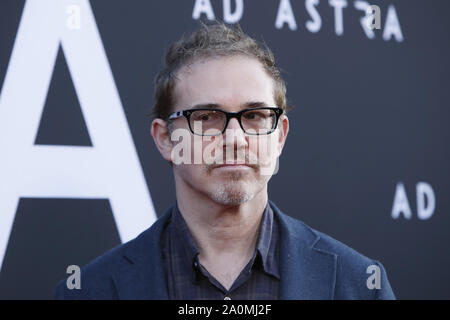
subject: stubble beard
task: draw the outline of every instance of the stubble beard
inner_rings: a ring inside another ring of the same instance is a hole
[[[211,199],[216,202],[223,205],[234,206],[243,204],[250,200],[254,198],[254,193],[244,187],[243,178],[243,173],[237,171],[222,173],[222,181],[215,186],[213,190],[211,190],[210,195]],[[212,169],[207,167],[206,171],[210,175]]]

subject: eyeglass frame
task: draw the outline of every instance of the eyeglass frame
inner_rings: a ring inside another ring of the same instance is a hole
[[[236,118],[241,128],[245,134],[252,135],[267,135],[273,133],[277,128],[279,119],[284,112],[284,109],[274,106],[268,106],[266,107],[257,107],[244,109],[238,112],[228,112],[220,109],[212,108],[197,108],[187,109],[175,112],[169,115],[168,120],[169,121],[176,119],[182,116],[186,118],[190,130],[192,134],[202,136],[220,136],[218,135],[207,135],[195,133],[191,126],[190,119],[191,114],[195,111],[207,110],[212,111],[216,111],[224,113],[226,117],[224,128],[221,133],[222,134],[224,133],[228,126],[230,119]],[[243,113],[254,110],[274,110],[276,118],[272,129],[266,133],[261,134],[259,133],[249,133],[244,129],[241,121],[241,117]]]

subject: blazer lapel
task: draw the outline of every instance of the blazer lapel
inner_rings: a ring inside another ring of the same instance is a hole
[[[164,300],[168,300],[168,293],[160,243],[163,230],[171,215],[172,208],[170,208],[147,230],[142,233],[135,241],[135,242],[127,248],[124,256],[128,263],[118,272],[112,277],[118,291],[119,299],[137,299]]]
[[[320,240],[320,236],[301,222],[290,217],[282,213],[270,199],[269,201],[280,227],[280,299],[289,300],[313,299],[314,300],[333,299],[336,276],[336,269],[337,255],[317,248],[316,245]]]

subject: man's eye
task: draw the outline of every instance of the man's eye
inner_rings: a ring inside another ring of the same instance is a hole
[[[264,115],[258,112],[248,112],[250,113],[245,113],[244,116],[246,119],[251,120],[259,120],[264,118]]]
[[[213,121],[219,118],[220,115],[218,113],[214,112],[194,112],[192,116],[192,118],[196,121],[200,121],[204,122],[209,121],[207,122]]]

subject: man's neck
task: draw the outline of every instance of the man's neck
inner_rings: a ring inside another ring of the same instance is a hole
[[[245,254],[249,252],[253,253],[256,243],[259,227],[263,212],[268,200],[267,188],[265,188],[250,200],[242,204],[234,206],[219,204],[208,197],[184,186],[181,188],[177,188],[177,204],[203,257],[214,257],[236,253]]]

